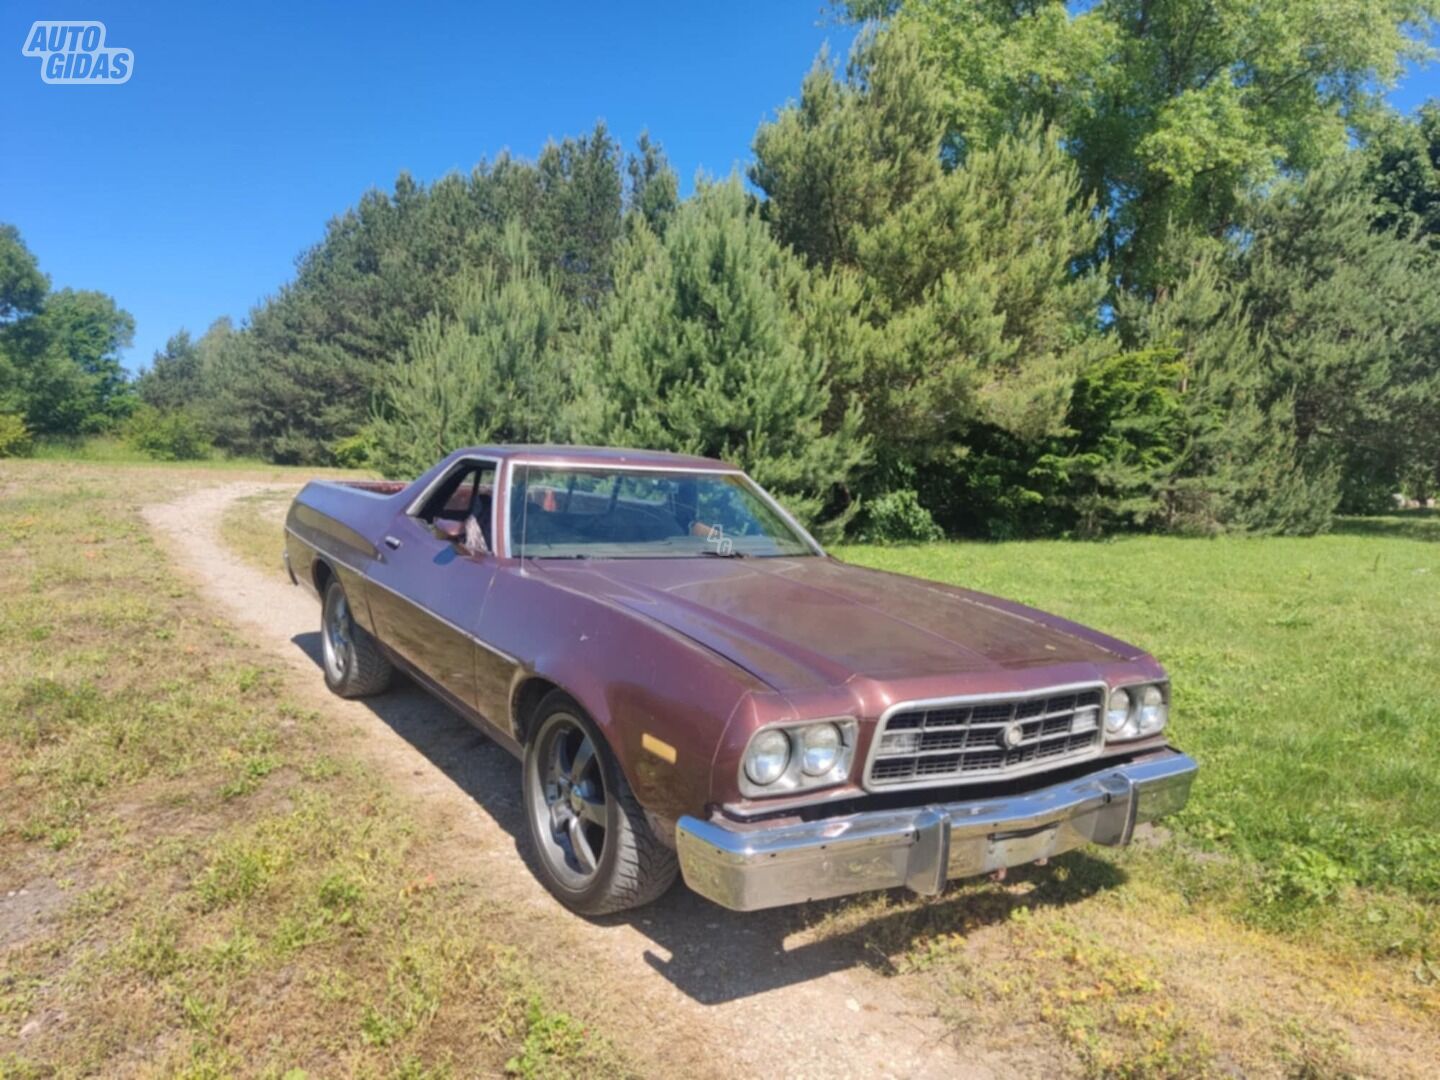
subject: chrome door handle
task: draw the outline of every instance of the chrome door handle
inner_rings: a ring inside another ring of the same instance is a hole
[[[384,536],[383,543],[393,551],[401,547],[401,540],[398,538],[390,535]]]

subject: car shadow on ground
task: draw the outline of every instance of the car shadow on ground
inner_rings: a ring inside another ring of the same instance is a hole
[[[845,919],[845,910],[854,900],[822,901],[750,913],[732,913],[689,891],[680,882],[664,898],[640,910],[592,920],[599,927],[630,925],[655,947],[644,949],[644,961],[679,990],[701,1004],[718,1004],[805,982],[839,971],[863,966],[887,975],[896,971],[895,963],[918,939],[1005,922],[1017,907],[1065,906],[1122,883],[1125,873],[1110,863],[1079,851],[1055,859],[1051,867],[1014,870],[1009,880],[1027,883],[1027,889],[951,890],[928,903],[914,903],[903,889],[893,893],[897,902],[869,912],[863,918]],[[510,754],[433,697],[405,679],[390,692],[361,702],[427,759],[512,836],[519,856],[533,873],[534,855],[523,813],[519,764]],[[297,635],[292,642],[320,668],[320,634],[315,632]]]

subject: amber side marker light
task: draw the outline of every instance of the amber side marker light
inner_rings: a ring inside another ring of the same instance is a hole
[[[645,732],[642,736],[642,748],[672,765],[677,761],[677,752],[675,747]]]

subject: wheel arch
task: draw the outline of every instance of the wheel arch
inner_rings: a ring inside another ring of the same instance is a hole
[[[323,600],[325,592],[331,580],[336,577],[336,572],[324,556],[318,555],[312,560],[311,569],[312,582],[316,592]]]
[[[346,593],[352,616],[364,630],[378,637],[377,628],[371,608],[367,579],[359,572],[339,561],[317,551],[311,561],[309,575],[317,596],[323,604],[325,593],[332,582],[339,582]]]
[[[535,571],[527,575],[499,572],[486,601],[479,634],[503,661],[493,664],[494,676],[505,670],[504,681],[495,678],[488,693],[488,710],[511,737],[511,749],[522,752],[534,729],[535,707],[554,688],[567,693],[599,729],[635,797],[645,809],[667,819],[703,812],[712,792],[712,762],[730,717],[751,692],[768,689],[760,679],[720,654],[654,618],[607,595],[579,587],[564,576]]]
[[[605,683],[588,680],[583,672],[570,672],[571,678],[542,666],[539,670],[531,670],[523,674],[515,684],[511,697],[511,729],[522,754],[531,741],[540,717],[538,708],[553,693],[561,693],[573,702],[597,731],[618,768],[634,791],[643,779],[635,774],[633,755],[628,753],[622,728],[614,714],[613,705],[605,692]]]
[[[541,675],[530,673],[518,681],[511,693],[511,728],[516,740],[522,747],[528,743],[534,728],[539,705],[549,694],[557,690],[567,694],[585,709],[584,704],[568,689]],[[591,710],[586,709],[587,716]]]

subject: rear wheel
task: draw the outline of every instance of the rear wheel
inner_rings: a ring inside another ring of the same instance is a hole
[[[540,703],[533,735],[526,747],[523,775],[524,803],[542,881],[568,908],[585,915],[599,915],[640,906],[658,898],[672,885],[678,870],[675,855],[654,834],[602,736],[572,698],[554,691]]]
[[[376,640],[354,621],[344,589],[338,579],[332,579],[325,589],[322,610],[322,664],[326,683],[331,691],[342,697],[355,698],[381,693],[388,688],[393,678],[393,667]]]

